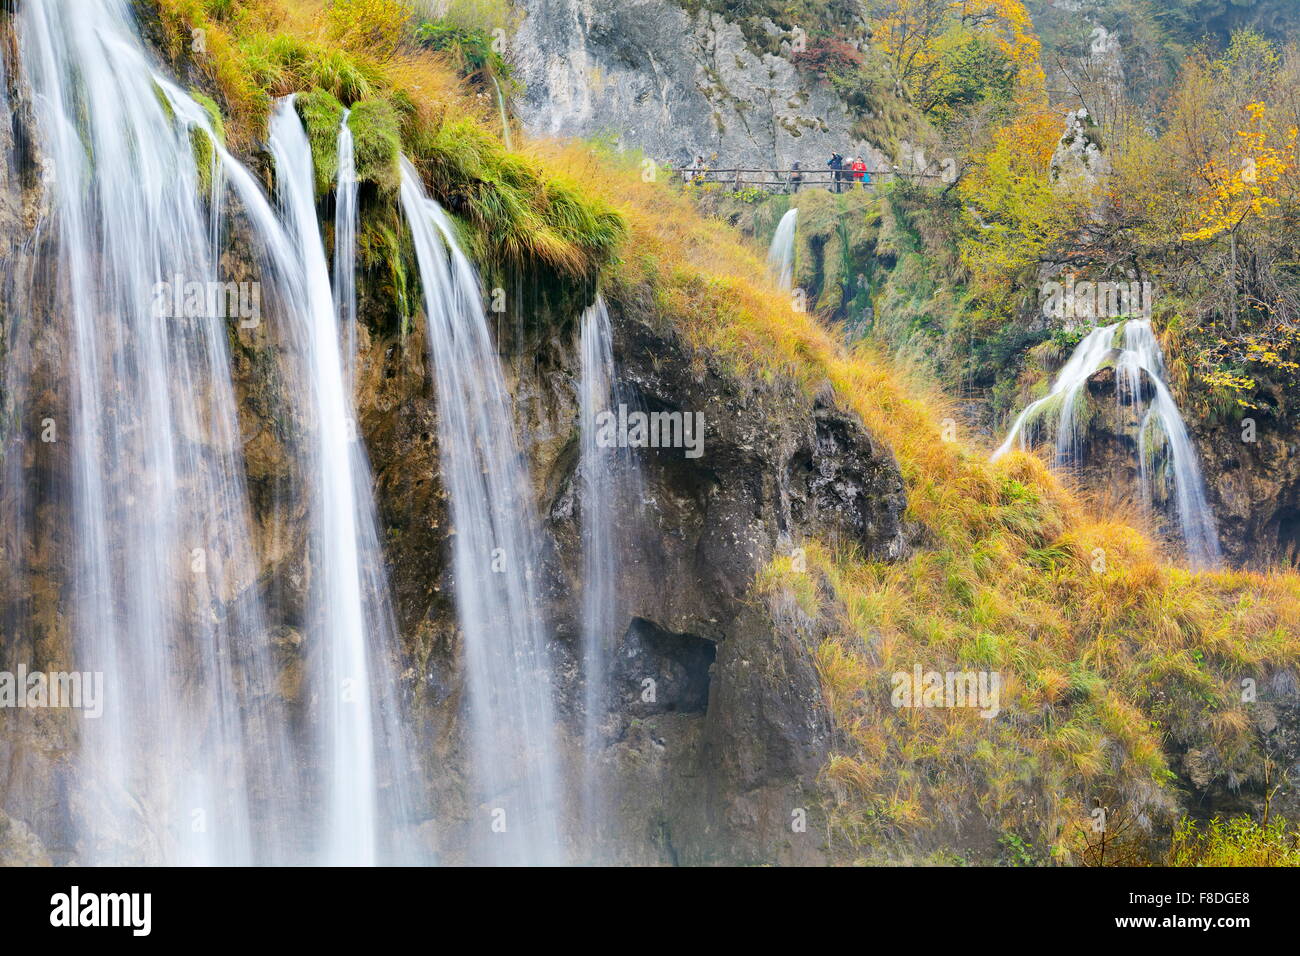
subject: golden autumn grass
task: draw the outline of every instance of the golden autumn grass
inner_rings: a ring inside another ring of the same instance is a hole
[[[973,833],[976,857],[1005,838],[1040,860],[1077,861],[1088,842],[1088,810],[1100,801],[1158,830],[1176,815],[1178,787],[1170,755],[1189,751],[1212,778],[1259,782],[1267,771],[1240,682],[1253,677],[1265,695],[1269,677],[1300,661],[1300,576],[1281,573],[1194,574],[1169,562],[1142,532],[1079,501],[1035,457],[1017,453],[992,466],[982,449],[943,439],[943,420],[956,417],[941,395],[865,347],[849,349],[813,316],[792,311],[788,296],[767,283],[763,259],[726,225],[700,216],[688,197],[662,181],[646,182],[640,156],[617,156],[579,144],[535,142],[509,153],[499,144],[482,106],[435,57],[409,50],[382,57],[358,48],[346,51],[357,73],[407,106],[403,137],[437,196],[461,195],[479,231],[506,230],[506,244],[477,250],[543,258],[574,274],[601,264],[607,297],[630,312],[654,314],[741,379],[792,378],[812,393],[827,386],[896,456],[904,478],[914,552],[894,564],[804,541],[805,563],[778,556],[761,575],[755,590],[778,622],[789,624],[810,644],[837,729],[835,755],[826,769],[831,845],[850,859],[914,854]],[[321,25],[322,3],[267,0],[231,5],[223,21],[212,20],[202,0],[162,0],[180,28],[206,19],[231,51],[204,66],[239,128],[254,129],[265,88],[250,91],[231,66],[281,34],[316,49],[323,64],[335,62]],[[990,670],[1002,674],[1002,714],[990,721],[965,710],[897,709],[890,704],[890,675],[916,664],[927,670]],[[328,85],[341,70],[299,66],[278,79],[275,94]],[[547,216],[572,217],[569,234]],[[584,246],[583,230],[602,233]]]

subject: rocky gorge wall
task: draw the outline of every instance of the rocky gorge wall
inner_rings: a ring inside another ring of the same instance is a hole
[[[755,52],[739,25],[704,7],[692,11],[671,0],[521,0],[523,18],[511,42],[511,57],[524,89],[514,106],[531,135],[612,138],[618,145],[643,150],[649,157],[683,167],[702,154],[712,167],[788,168],[797,161],[806,169],[822,169],[831,152],[868,157],[872,164],[886,161],[876,147],[852,132],[854,119],[832,87],[799,72],[787,55],[798,37],[765,19],[763,28],[785,53]]]

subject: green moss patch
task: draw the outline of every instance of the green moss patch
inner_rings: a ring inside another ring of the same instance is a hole
[[[400,164],[401,144],[400,123],[397,113],[387,101],[379,99],[369,99],[356,103],[352,108],[347,122],[353,135],[358,178],[360,182],[374,184],[381,192],[396,193],[400,184]]]

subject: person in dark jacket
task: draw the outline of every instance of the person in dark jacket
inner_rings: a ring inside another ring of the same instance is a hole
[[[832,179],[834,191],[840,193],[843,173],[844,158],[838,152],[834,152],[826,164],[832,170]]]
[[[799,162],[793,162],[789,179],[792,193],[798,193],[803,180],[803,171]]]

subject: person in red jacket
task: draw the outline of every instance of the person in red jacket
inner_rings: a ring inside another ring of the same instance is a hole
[[[851,165],[852,174],[855,182],[855,186],[861,187],[865,178],[867,169],[865,161],[860,157],[856,157],[853,161]]]

